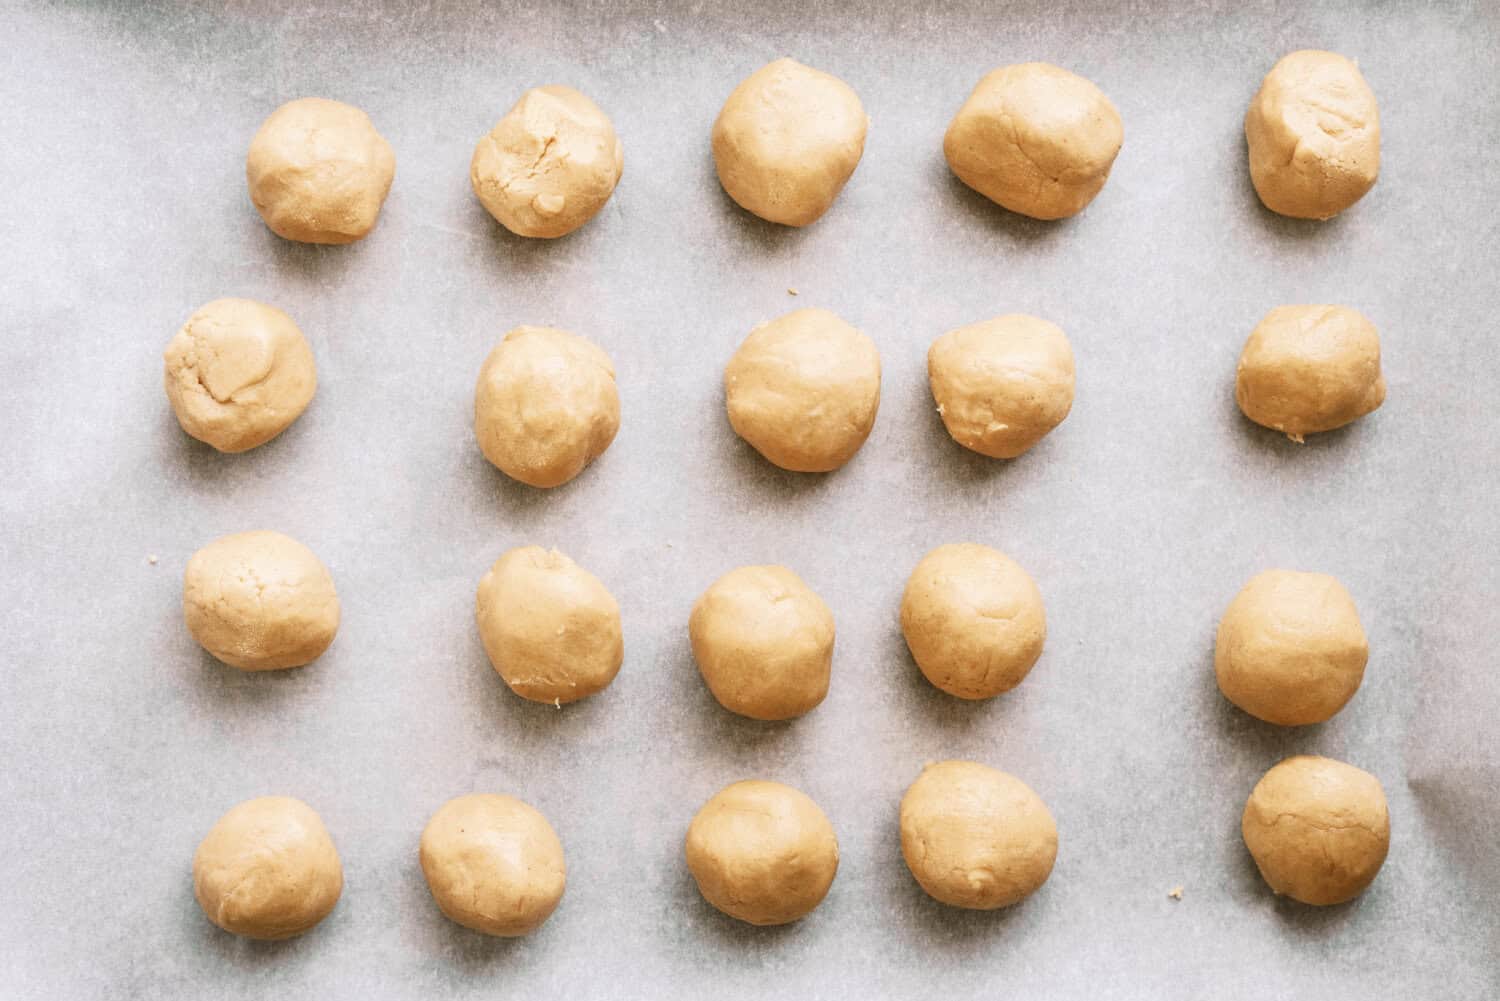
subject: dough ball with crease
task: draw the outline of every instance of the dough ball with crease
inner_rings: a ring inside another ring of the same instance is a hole
[[[510,796],[472,793],[448,801],[431,817],[420,838],[419,861],[434,900],[444,915],[462,926],[496,937],[518,937],[536,930],[551,916],[562,898],[566,883],[566,868],[562,843],[544,815],[523,801]]]
[[[1306,434],[1336,429],[1378,409],[1386,397],[1378,332],[1369,320],[1352,308],[1333,305],[1294,305],[1274,308],[1261,320],[1245,343],[1236,369],[1235,398],[1245,416],[1256,423],[1285,433],[1292,441],[1301,442]]]

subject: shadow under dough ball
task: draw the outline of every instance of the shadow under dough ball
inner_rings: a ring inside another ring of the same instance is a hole
[[[1379,335],[1371,322],[1353,308],[1331,305],[1291,305],[1274,308],[1260,321],[1245,343],[1237,365],[1235,396],[1241,410],[1252,422],[1283,432],[1293,441],[1301,443],[1306,434],[1334,430],[1378,409],[1386,397],[1386,385],[1382,374]]]

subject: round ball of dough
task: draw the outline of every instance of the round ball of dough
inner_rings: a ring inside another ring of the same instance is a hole
[[[304,802],[291,797],[271,796],[243,801],[222,816],[199,845],[192,862],[195,898],[208,918],[222,930],[255,939],[272,940],[286,939],[310,930],[331,912],[342,893],[343,877],[340,860],[334,845],[318,814]]]
[[[546,818],[531,806],[509,795],[471,794],[449,800],[431,817],[420,838],[419,860],[433,898],[444,915],[462,926],[494,936],[515,937],[533,932],[547,920],[559,904],[565,888],[566,869],[562,844]]]
[[[282,238],[315,244],[347,244],[365,237],[374,226],[393,179],[395,168],[394,152],[363,110],[341,102],[318,98],[303,98],[283,104],[265,120],[251,142],[246,162],[247,180],[251,199],[267,226]]]
[[[1074,387],[1074,359],[1069,342],[1060,327],[1038,318],[1021,314],[1011,314],[952,330],[935,340],[928,353],[929,382],[940,414],[949,434],[960,445],[993,458],[1013,458],[1024,453],[1066,418],[1072,406]]]
[[[269,441],[288,427],[306,408],[316,390],[316,370],[313,354],[301,331],[287,314],[276,308],[247,299],[227,298],[209,302],[194,313],[168,344],[164,356],[166,393],[180,426],[189,435],[227,454],[245,451]]]
[[[833,616],[825,603],[793,571],[781,566],[746,566],[733,570],[715,581],[697,600],[690,615],[689,630],[693,653],[703,679],[718,702],[731,711],[758,720],[779,720],[797,717],[817,707],[828,693],[835,633]]]
[[[550,85],[528,90],[475,148],[470,169],[471,184],[478,198],[493,217],[513,233],[525,237],[554,238],[569,234],[593,218],[610,198],[623,172],[623,150],[609,117],[585,95],[567,86]]]
[[[288,536],[274,531],[258,530],[224,536],[199,549],[188,562],[184,577],[183,608],[188,629],[200,645],[222,662],[243,670],[270,670],[304,666],[320,656],[332,642],[340,622],[340,605],[330,573],[310,549]]]
[[[944,139],[944,154],[953,173],[969,187],[1009,210],[1038,219],[1050,220],[1073,216],[1087,206],[1103,187],[1124,139],[1121,118],[1112,103],[1090,80],[1047,63],[1026,63],[1001,67],[983,77],[950,123]]]
[[[1372,882],[1386,858],[1391,837],[1387,802],[1380,782],[1372,775],[1351,765],[1323,757],[1295,756],[1278,763],[1261,778],[1250,794],[1242,818],[1242,836],[1262,876],[1274,891],[1310,905],[1336,905],[1356,897]]]
[[[712,151],[721,185],[731,198],[744,209],[765,220],[796,227],[808,225],[822,216],[835,200],[861,159],[869,120],[855,92],[840,79],[784,57],[761,67],[738,85],[726,101],[712,129]]]
[[[1380,158],[1380,125],[1375,96],[1353,62],[1333,52],[1301,49],[1282,58],[1265,77],[1246,114],[1244,124],[1252,182],[1263,204],[1272,211],[1289,217],[1326,220],[1354,204],[1377,182]]]
[[[1027,571],[1003,553],[981,544],[945,544],[928,553],[910,574],[901,605],[901,627],[910,651],[923,675],[940,690],[964,699],[985,699],[1010,690],[1023,680],[1042,652],[1046,636],[1046,620],[1041,594]]]
[[[686,863],[704,898],[717,909],[737,919],[759,926],[786,924],[806,916],[824,899],[836,874],[839,858],[837,839],[830,821],[813,800],[791,786],[769,781],[753,780],[732,783],[710,799],[694,817],[685,840]]]
[[[798,472],[829,472],[842,466],[859,450],[873,427],[879,403],[881,359],[872,340],[831,312],[821,309],[800,309],[754,329],[733,356],[724,373],[728,417],[735,431],[775,466]]]
[[[509,331],[484,362],[477,382],[475,401],[475,433],[484,456],[508,476],[534,487],[551,488],[570,481],[609,447],[619,429],[620,407],[612,363],[602,349],[577,335],[550,327],[522,326]]]
[[[1052,816],[1038,795],[1017,778],[984,765],[966,761],[947,761],[929,765],[905,793],[900,806],[900,829],[903,856],[915,879],[930,896],[949,906],[987,910],[1013,905],[1039,889],[1050,875],[1057,854],[1057,830]]]
[[[1252,332],[1243,348],[1237,367],[1235,394],[1240,408],[1251,421],[1285,433],[1292,441],[1302,442],[1304,435],[1339,428],[1380,407],[1387,391],[1381,371],[1379,336],[1371,322],[1352,308],[1329,305],[1280,306],[1270,311]]]

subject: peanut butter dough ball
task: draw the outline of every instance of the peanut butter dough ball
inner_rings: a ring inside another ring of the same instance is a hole
[[[768,221],[798,227],[813,223],[828,210],[858,165],[863,151],[869,120],[856,93],[840,79],[784,57],[762,67],[739,84],[726,101],[712,130],[712,150],[720,182],[730,197],[744,209]]]
[[[713,695],[728,710],[754,719],[779,720],[797,717],[817,707],[828,693],[835,633],[833,616],[825,603],[793,571],[781,566],[745,566],[732,571],[715,581],[698,599],[691,612],[689,627],[692,650],[701,674]]]
[[[557,704],[576,701],[606,688],[616,676],[624,659],[620,611],[615,599],[598,579],[558,551],[528,545],[506,552],[481,579],[476,598],[476,615],[482,642],[494,669],[517,695],[532,701]]]
[[[253,139],[245,162],[250,197],[267,226],[277,235],[290,240],[321,244],[347,244],[363,238],[373,229],[393,179],[395,168],[394,152],[362,110],[341,102],[317,98],[303,98],[283,104],[266,119]]]
[[[511,330],[485,360],[478,379],[475,400],[475,433],[484,456],[506,475],[534,487],[551,488],[570,481],[611,445],[620,425],[620,407],[613,366],[604,351],[584,338],[556,328],[521,326]]]
[[[300,667],[319,657],[332,642],[340,623],[340,604],[329,572],[310,549],[288,536],[274,531],[258,530],[224,536],[199,549],[189,561],[184,576],[183,609],[187,626],[194,639],[218,660],[242,670],[258,671]]]
[[[1379,335],[1371,322],[1352,308],[1330,305],[1281,306],[1270,311],[1252,332],[1241,353],[1237,369],[1235,395],[1242,412],[1255,423],[1283,432],[1294,441],[1301,442],[1306,434],[1336,429],[1376,410],[1385,400],[1386,386],[1381,372]]]
[[[1260,872],[1273,891],[1310,905],[1332,905],[1350,900],[1368,888],[1386,859],[1391,836],[1387,800],[1380,783],[1373,775],[1351,765],[1318,756],[1294,756],[1276,764],[1261,779],[1250,794],[1242,818],[1242,836]]]
[[[269,940],[287,939],[312,929],[334,909],[344,887],[341,863],[334,845],[318,814],[304,802],[291,797],[269,796],[243,801],[223,815],[200,843],[192,865],[195,898],[208,918],[223,930],[254,939]]]
[[[982,78],[952,121],[944,138],[944,153],[954,174],[969,187],[1009,210],[1047,221],[1072,216],[1084,209],[1103,187],[1124,139],[1120,116],[1108,98],[1089,80],[1047,63],[1026,63],[998,68]]]
[[[511,232],[524,237],[556,238],[574,231],[594,217],[610,198],[623,172],[623,150],[609,117],[587,97],[571,87],[553,85],[530,89],[476,146],[469,171],[474,191],[488,212]]]
[[[839,858],[837,839],[830,821],[812,799],[790,786],[768,781],[754,780],[732,783],[709,800],[693,818],[684,844],[687,864],[704,898],[718,910],[750,924],[764,926],[790,923],[807,915],[824,899],[836,874]]]
[[[1252,182],[1263,204],[1273,212],[1296,218],[1326,220],[1354,204],[1376,183],[1380,160],[1380,129],[1376,98],[1353,61],[1330,51],[1300,50],[1283,57],[1265,77],[1246,114],[1244,123]]]
[[[566,869],[562,844],[546,818],[531,806],[509,795],[471,794],[449,800],[431,817],[420,838],[419,860],[432,895],[443,914],[460,925],[492,936],[515,937],[530,933],[542,925],[557,908],[565,889]]]

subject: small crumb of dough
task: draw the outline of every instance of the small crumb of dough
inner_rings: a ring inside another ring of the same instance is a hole
[[[158,556],[154,554],[147,555],[147,563],[154,566],[158,564],[159,560]]]
[[[796,296],[800,294],[797,289],[788,287],[787,291],[790,296]]]
[[[1168,891],[1168,897],[1179,902],[1182,899],[1184,890],[1183,886],[1179,885]]]
[[[1339,428],[1379,408],[1386,397],[1386,384],[1382,374],[1379,336],[1373,324],[1355,309],[1335,305],[1290,305],[1273,308],[1252,331],[1242,350],[1236,370],[1235,397],[1241,411],[1253,422],[1282,432],[1300,444],[1305,435]]]
[[[432,896],[443,914],[460,925],[492,936],[518,937],[536,930],[552,915],[562,898],[567,881],[563,847],[550,823],[539,811],[515,797],[490,794],[471,794],[449,800],[431,817],[420,838],[419,861]]]

